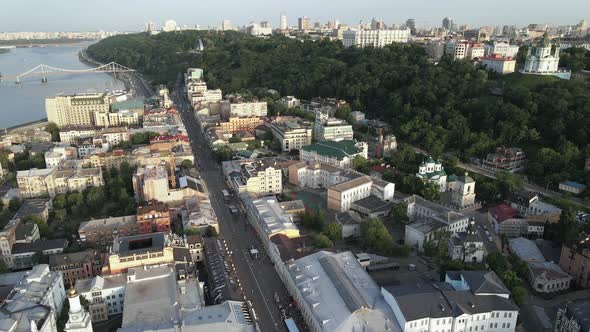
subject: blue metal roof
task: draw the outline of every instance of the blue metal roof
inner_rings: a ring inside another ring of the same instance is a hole
[[[565,182],[561,182],[561,184],[571,187],[581,190],[583,190],[587,187],[585,185],[577,182],[571,181],[563,181]]]

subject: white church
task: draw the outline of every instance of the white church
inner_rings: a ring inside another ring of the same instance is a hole
[[[530,47],[529,47],[527,56],[525,61],[524,68],[519,71],[523,74],[542,75],[547,75],[556,76],[563,79],[570,79],[571,72],[566,70],[561,70],[558,68],[559,64],[559,47],[557,44],[554,48],[546,33],[539,43]]]

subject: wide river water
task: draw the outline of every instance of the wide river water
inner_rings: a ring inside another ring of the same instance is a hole
[[[41,83],[41,76],[36,76],[23,79],[21,85],[16,85],[13,79],[6,76],[14,76],[25,72],[41,64],[66,69],[85,69],[90,67],[79,61],[77,53],[87,46],[87,42],[78,44],[68,44],[57,46],[22,48],[11,49],[8,53],[0,53],[0,72],[4,77],[0,85],[0,128],[5,128],[27,122],[38,120],[46,117],[45,106],[45,98],[51,96],[62,93],[99,92],[107,90],[116,90],[123,89],[123,84],[119,81],[114,80],[110,75],[102,73],[90,74],[64,74],[48,76],[48,83]]]

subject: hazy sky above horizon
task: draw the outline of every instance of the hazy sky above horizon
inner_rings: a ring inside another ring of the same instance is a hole
[[[146,22],[153,21],[160,28],[167,19],[173,19],[180,25],[218,26],[223,19],[229,19],[235,25],[243,25],[253,21],[269,20],[273,27],[277,27],[280,12],[286,12],[289,26],[296,26],[298,16],[309,16],[312,22],[326,22],[330,20],[338,20],[342,23],[355,24],[362,20],[367,23],[374,17],[382,20],[387,24],[402,23],[409,18],[415,18],[417,27],[430,26],[440,27],[442,19],[447,16],[452,17],[458,25],[466,24],[470,26],[499,25],[511,24],[520,26],[532,23],[545,23],[557,25],[575,24],[590,13],[590,0],[568,0],[561,2],[546,0],[502,0],[484,1],[462,0],[330,0],[299,0],[295,1],[277,0],[94,0],[2,0],[0,7],[0,31],[80,31],[109,30],[142,30]]]

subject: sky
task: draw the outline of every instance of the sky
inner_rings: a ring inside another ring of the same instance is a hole
[[[459,0],[289,0],[92,0],[0,0],[0,31],[87,31],[106,30],[133,31],[142,30],[149,20],[161,27],[165,21],[171,19],[181,24],[217,27],[223,19],[230,19],[232,24],[240,26],[251,22],[270,21],[273,27],[277,27],[280,13],[285,11],[289,26],[295,26],[299,16],[309,16],[312,22],[325,22],[336,19],[342,23],[355,24],[361,20],[368,22],[375,17],[389,24],[400,24],[409,18],[414,18],[418,27],[439,27],[444,16],[452,17],[458,25],[467,24],[473,27],[488,25],[513,25],[522,26],[532,23],[546,23],[556,25],[566,25],[575,24],[590,14],[590,0],[566,0],[562,2],[551,0],[493,0],[489,1]]]

